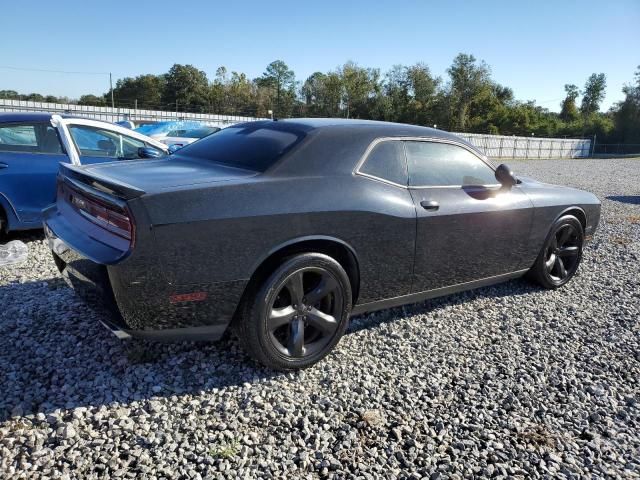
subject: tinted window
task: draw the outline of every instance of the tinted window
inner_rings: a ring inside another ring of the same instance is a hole
[[[204,159],[239,168],[263,172],[301,141],[307,136],[303,131],[292,129],[272,129],[261,122],[256,125],[249,124],[242,126],[225,128],[213,135],[208,136],[179,150],[179,156]]]
[[[407,185],[407,177],[406,164],[402,142],[398,141],[384,141],[379,143],[372,149],[360,170],[360,172],[364,173],[402,185]]]
[[[185,132],[184,136],[190,138],[202,138],[218,131],[221,130],[219,127],[210,127],[208,128],[204,128],[189,130]]]
[[[101,157],[106,157],[120,159],[136,159],[140,158],[139,149],[146,146],[144,142],[135,138],[124,135],[118,132],[84,125],[69,125],[69,131],[82,156]]]
[[[166,137],[175,137],[194,138],[199,139],[216,132],[221,129],[217,127],[208,127],[204,128],[185,130],[173,130],[168,133]]]
[[[49,124],[42,123],[28,124],[20,124],[0,125],[0,151],[9,151],[31,153],[62,154],[63,152],[56,130]]]
[[[409,185],[414,186],[449,186],[488,185],[497,183],[494,172],[491,168],[476,156],[464,148],[454,145],[444,143],[428,142],[406,141],[406,151],[409,174]]]

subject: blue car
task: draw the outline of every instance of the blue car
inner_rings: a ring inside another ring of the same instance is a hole
[[[131,130],[106,122],[76,117],[37,112],[29,113],[0,113],[0,234],[12,231],[42,228],[42,209],[55,201],[56,177],[60,163],[83,164],[164,156],[168,150],[166,145]]]

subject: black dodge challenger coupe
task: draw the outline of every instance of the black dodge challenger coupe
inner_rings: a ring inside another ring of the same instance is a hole
[[[328,119],[294,120],[241,123],[198,141],[163,159],[60,167],[56,204],[45,210],[45,229],[55,262],[68,282],[86,297],[100,298],[114,313],[106,323],[119,337],[139,336],[154,339],[216,340],[231,326],[249,354],[271,368],[292,369],[310,366],[329,353],[344,333],[350,316],[504,281],[527,274],[546,288],[559,288],[573,277],[581,260],[583,244],[594,233],[600,217],[600,201],[591,193],[515,177],[505,164],[495,168],[480,151],[452,134],[424,127],[379,122]]]

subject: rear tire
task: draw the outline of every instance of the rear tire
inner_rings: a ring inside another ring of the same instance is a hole
[[[528,273],[528,277],[543,287],[549,289],[556,289],[567,283],[576,273],[582,258],[584,239],[584,232],[581,222],[575,217],[571,215],[565,215],[554,223],[534,264]]]
[[[346,329],[352,304],[351,286],[347,274],[339,263],[327,255],[316,253],[304,253],[287,258],[265,281],[246,296],[239,309],[234,330],[245,350],[258,362],[270,368],[281,370],[289,370],[306,368],[321,360],[335,347]]]

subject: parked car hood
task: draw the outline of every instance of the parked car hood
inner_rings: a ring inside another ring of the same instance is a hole
[[[89,165],[81,167],[84,174],[114,183],[132,186],[147,193],[151,193],[163,190],[207,183],[222,182],[255,176],[256,172],[232,167],[205,160],[191,159],[173,159],[169,157],[155,160],[143,160],[123,161]]]

